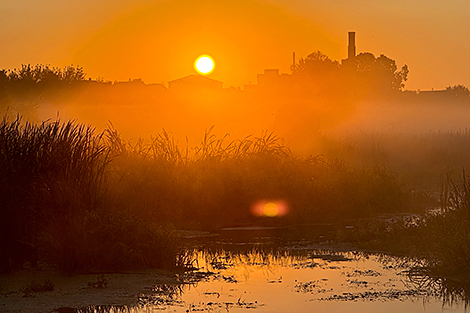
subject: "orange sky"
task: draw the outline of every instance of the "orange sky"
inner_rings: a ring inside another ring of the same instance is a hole
[[[209,77],[223,81],[226,87],[256,83],[256,75],[266,68],[277,68],[288,74],[293,50],[300,58],[319,49],[333,59],[340,60],[347,56],[347,31],[356,31],[357,51],[384,54],[395,60],[400,67],[405,63],[409,66],[410,74],[406,89],[437,89],[456,84],[463,84],[470,87],[470,64],[467,60],[470,50],[470,0],[402,0],[388,1],[366,0],[336,0],[328,1],[306,0],[200,0],[133,0],[44,0],[40,1],[20,0],[2,0],[0,4],[0,68],[11,69],[24,64],[48,64],[59,67],[71,64],[82,66],[89,77],[115,81],[141,78],[147,83],[161,83],[194,73],[193,62],[201,54],[210,54],[216,62],[216,68]]]

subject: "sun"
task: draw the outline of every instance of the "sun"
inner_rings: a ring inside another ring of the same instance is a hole
[[[194,63],[194,66],[197,71],[201,74],[205,75],[209,74],[213,71],[214,67],[214,62],[212,58],[210,56],[206,55],[202,55],[198,57]]]

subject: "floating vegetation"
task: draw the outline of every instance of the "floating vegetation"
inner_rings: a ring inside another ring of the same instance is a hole
[[[327,288],[327,282],[326,284],[327,279],[320,279],[322,280],[318,280],[306,282],[296,282],[294,289],[294,291],[298,292],[307,293],[324,293],[333,291],[333,288]]]
[[[345,301],[384,301],[401,300],[413,297],[433,296],[432,292],[425,290],[418,290],[420,289],[412,290],[392,290],[378,291],[367,291],[355,293],[346,292],[341,294],[335,294],[331,296],[323,298],[319,298],[320,301],[332,301],[336,300]]]
[[[441,309],[442,305],[457,307],[459,312],[465,290],[445,288],[438,281],[416,275],[412,276],[403,271],[404,265],[396,258],[397,266],[392,266],[390,258],[370,253],[361,255],[348,252],[339,252],[309,249],[280,254],[276,257],[265,255],[263,264],[257,251],[253,251],[253,255],[222,252],[220,257],[212,252],[208,256],[204,256],[204,252],[198,252],[197,257],[200,269],[195,271],[177,271],[168,276],[168,272],[163,276],[164,282],[155,284],[153,279],[141,281],[143,285],[135,290],[135,294],[126,297],[126,305],[107,306],[64,307],[56,311],[61,313],[96,312],[105,313],[126,312],[139,313],[164,310],[179,312],[221,312],[262,308],[269,311],[287,312],[292,311],[305,312],[314,310],[321,301],[325,309],[337,309],[340,302],[376,302],[371,308],[376,311],[367,311],[368,306],[361,307],[362,312],[376,312],[381,310],[380,303],[384,303],[384,309],[388,306],[387,302],[396,301],[403,305],[405,311],[415,305],[417,300],[423,300],[431,312],[434,308]],[[115,283],[114,285],[101,289],[82,288],[80,292],[86,291],[98,294],[106,294],[106,302],[111,293],[115,294]],[[345,258],[336,258],[336,261],[318,259],[319,265],[314,267],[297,265],[302,264],[312,264],[311,256],[330,256],[341,255]],[[211,265],[214,260],[217,265],[220,261],[227,265],[216,270]],[[103,279],[95,275],[91,285],[98,286]],[[7,294],[3,299],[11,299],[16,294]]]
[[[202,302],[195,304],[190,304],[185,312],[202,311],[211,311],[215,309],[225,309],[228,313],[230,309],[234,308],[251,309],[255,309],[264,306],[264,304],[260,304],[256,301],[252,302],[247,302],[240,297],[236,302]]]
[[[364,270],[356,269],[351,272],[345,273],[343,274],[347,277],[357,277],[361,276],[372,277],[377,277],[383,275],[379,272],[371,269]]]
[[[106,288],[108,285],[108,280],[102,275],[97,277],[96,281],[91,281],[87,283],[87,286],[91,288],[95,288],[99,289]]]
[[[53,291],[54,289],[54,284],[48,279],[46,279],[42,282],[32,281],[32,282],[28,284],[24,287],[20,288],[20,292],[24,293],[23,297],[28,297],[32,296],[33,293],[42,292]]]

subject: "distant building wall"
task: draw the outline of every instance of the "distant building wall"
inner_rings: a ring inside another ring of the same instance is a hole
[[[257,83],[260,88],[273,88],[271,87],[281,88],[288,87],[291,82],[291,78],[292,76],[288,74],[279,74],[279,69],[265,69],[263,74],[258,74],[257,77]]]

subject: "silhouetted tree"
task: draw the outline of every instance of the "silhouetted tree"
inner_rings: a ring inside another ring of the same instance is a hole
[[[383,54],[376,58],[372,53],[361,53],[356,56],[355,69],[358,74],[358,78],[362,80],[372,91],[403,90],[404,83],[407,79],[409,72],[407,65],[404,65],[399,71],[395,61],[395,60],[389,58]]]
[[[324,75],[328,73],[336,70],[340,68],[340,64],[338,62],[331,59],[326,55],[320,51],[317,51],[310,54],[305,58],[300,58],[298,64],[296,64],[294,72],[298,74],[307,74],[313,76]]]
[[[369,73],[373,71],[373,67],[375,63],[376,59],[374,55],[372,53],[364,52],[366,53],[361,53],[356,56],[355,61],[356,71],[360,73]]]
[[[62,70],[61,75],[61,80],[64,82],[71,83],[84,80],[86,75],[84,72],[82,67],[78,67],[68,66]]]
[[[409,71],[406,64],[399,70],[395,61],[382,54],[377,58],[371,53],[361,53],[356,56],[354,60],[341,65],[320,51],[309,54],[306,58],[300,59],[293,72],[302,81],[308,81],[325,93],[333,93],[340,92],[350,97],[357,97],[361,98],[373,95],[402,90],[407,79]]]
[[[390,86],[392,90],[401,90],[404,86],[404,82],[406,82],[408,77],[409,71],[406,63],[399,71],[395,61],[389,58],[382,54],[376,60],[377,67],[381,70],[378,71],[383,73],[385,79],[384,83],[389,83],[390,81]]]
[[[36,68],[36,79],[37,83],[48,86],[58,86],[61,82],[62,81],[61,76],[61,69],[51,68],[47,65],[37,65]]]
[[[297,84],[302,87],[305,93],[303,97],[314,97],[317,99],[320,97],[325,97],[332,98],[339,94],[338,91],[342,87],[340,71],[341,67],[339,63],[331,59],[326,55],[320,51],[317,51],[310,54],[305,58],[300,58],[298,64],[295,65],[294,75],[297,79]]]

